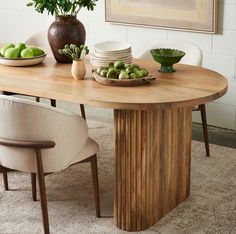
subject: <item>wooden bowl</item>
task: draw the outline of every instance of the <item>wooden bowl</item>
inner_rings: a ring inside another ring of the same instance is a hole
[[[127,87],[138,86],[147,84],[156,79],[156,77],[152,76],[149,75],[141,78],[133,79],[125,79],[121,80],[117,79],[113,79],[102,77],[95,72],[93,72],[93,76],[96,81],[104,85],[110,86],[114,86]]]

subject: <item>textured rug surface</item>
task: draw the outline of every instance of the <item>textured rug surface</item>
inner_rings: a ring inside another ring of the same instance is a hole
[[[236,150],[217,146],[211,144],[211,155],[210,159],[205,157],[204,144],[199,142],[193,141],[192,146],[192,176],[191,193],[190,198],[181,204],[164,218],[156,225],[150,229],[140,233],[155,233],[178,234],[194,233],[198,234],[207,233],[220,233],[225,234],[232,233],[236,233]],[[108,124],[89,122],[90,134],[100,145],[100,151],[98,156],[101,202],[102,218],[99,219],[95,217],[95,211],[91,178],[90,166],[85,164],[71,167],[62,172],[47,176],[46,181],[49,214],[51,233],[59,234],[96,233],[125,233],[116,228],[112,223],[113,203],[113,126]],[[5,192],[3,188],[2,180],[0,180],[0,234],[27,234],[42,233],[42,225],[40,203],[32,201],[31,197],[30,174],[15,172],[9,174],[9,184],[11,191]]]

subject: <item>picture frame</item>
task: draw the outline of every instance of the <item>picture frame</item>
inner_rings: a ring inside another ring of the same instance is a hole
[[[105,0],[106,22],[138,26],[153,27],[165,29],[169,29],[189,31],[199,32],[206,33],[217,33],[217,14],[218,0],[177,0],[179,1],[173,0]]]

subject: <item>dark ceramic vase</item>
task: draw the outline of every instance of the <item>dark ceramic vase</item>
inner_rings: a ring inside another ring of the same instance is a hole
[[[75,44],[79,46],[80,45],[85,44],[86,37],[86,33],[85,29],[83,25],[76,17],[77,16],[57,16],[55,20],[51,25],[48,31],[48,40],[52,51],[55,58],[57,62],[62,63],[70,63],[73,61],[64,55],[59,54],[58,50],[64,48],[65,44]]]

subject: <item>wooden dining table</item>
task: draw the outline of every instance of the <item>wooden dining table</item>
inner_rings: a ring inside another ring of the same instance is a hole
[[[0,90],[5,91],[35,96],[112,109],[114,110],[115,148],[114,187],[114,224],[122,230],[131,231],[139,231],[147,229],[155,224],[168,213],[189,197],[190,191],[191,150],[192,120],[192,106],[207,103],[219,98],[227,92],[227,80],[221,75],[213,71],[199,67],[177,64],[175,73],[161,73],[157,70],[161,67],[154,61],[134,60],[139,65],[148,69],[157,79],[149,84],[135,87],[118,87],[106,86],[96,82],[92,77],[92,68],[87,59],[87,72],[84,80],[76,80],[72,78],[70,70],[71,64],[58,64],[50,55],[42,64],[28,67],[12,67],[0,65]]]

